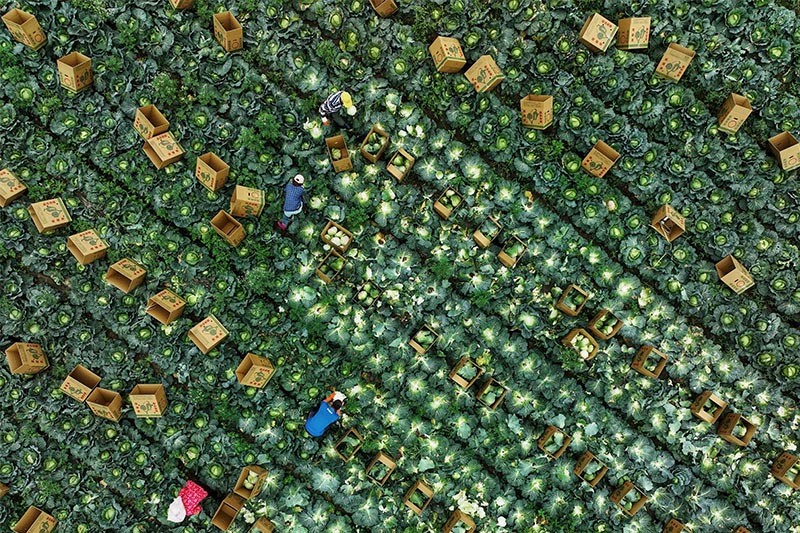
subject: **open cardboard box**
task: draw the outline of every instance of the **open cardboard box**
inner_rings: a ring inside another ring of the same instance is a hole
[[[114,391],[97,387],[89,395],[86,399],[86,403],[95,415],[116,422],[121,418],[121,412],[122,398],[120,394]]]
[[[588,332],[582,328],[573,328],[562,340],[562,344],[568,348],[576,352],[580,356],[580,352],[577,347],[572,344],[573,339],[579,335],[582,335],[588,339],[592,349],[584,360],[588,362],[594,358],[599,351],[599,345],[595,339]]]
[[[671,243],[678,237],[685,232],[685,219],[681,213],[667,204],[660,207],[653,217],[650,226]]]
[[[668,47],[658,64],[655,73],[664,78],[675,81],[680,80],[689,65],[695,56],[695,52],[692,50],[672,42]]]
[[[12,529],[13,533],[49,533],[55,530],[57,523],[56,519],[35,506],[30,506]]]
[[[415,513],[420,516],[422,513],[432,501],[434,493],[433,489],[422,480],[418,480],[407,492],[404,496],[403,503],[411,509]],[[412,497],[416,491],[419,491],[424,499],[424,503],[421,505],[412,501]]]
[[[397,466],[394,458],[382,451],[377,453],[373,459],[371,460],[366,469],[366,476],[372,481],[382,487],[388,480],[390,476]],[[379,462],[387,468],[383,476],[378,477],[378,471],[373,469]]]
[[[456,364],[451,370],[448,377],[463,389],[468,389],[484,374],[485,370],[476,363],[468,356],[462,356]],[[459,373],[468,368],[474,368],[474,375],[469,379],[465,378]]]
[[[155,318],[165,326],[181,316],[184,310],[186,303],[184,300],[168,289],[164,289],[148,300],[146,313]]]
[[[167,405],[167,399],[165,389],[163,384],[138,384],[130,391],[129,398],[135,414],[138,418],[156,418],[164,415]]]
[[[221,343],[229,334],[228,330],[220,323],[213,314],[207,317],[195,326],[189,331],[188,336],[203,354],[206,354]]]
[[[522,124],[527,127],[540,130],[548,128],[553,122],[553,97],[549,95],[535,95],[531,94],[524,97],[520,100],[520,107],[522,118]]]
[[[244,499],[235,494],[231,493],[221,502],[212,518],[212,524],[223,531],[227,531],[232,524],[244,505]]]
[[[587,450],[578,461],[574,469],[574,473],[583,481],[594,487],[601,481],[608,471],[608,467],[592,453]],[[595,464],[600,467],[594,472],[589,474],[588,466],[592,463],[597,463]]]
[[[230,166],[212,152],[207,152],[197,158],[196,163],[195,174],[199,182],[205,187],[211,191],[217,191],[224,186],[230,173]]]
[[[750,442],[756,431],[758,426],[754,424],[738,413],[729,413],[722,418],[718,430],[718,435],[723,439],[732,444],[742,447],[746,447]],[[740,426],[744,430],[741,435],[737,430]]]
[[[161,169],[183,158],[185,151],[175,138],[172,132],[167,131],[145,140],[143,150],[148,157],[157,169]]]
[[[148,139],[165,132],[169,129],[170,123],[158,109],[155,105],[150,104],[138,108],[135,115],[134,124],[134,128],[144,139]]]
[[[31,343],[17,342],[8,347],[5,352],[11,374],[35,374],[41,372],[49,367],[49,363],[47,358],[39,344]]]
[[[642,346],[638,351],[631,364],[631,368],[644,376],[656,379],[661,375],[669,359],[667,355],[652,346]],[[651,357],[657,359],[655,365],[649,362]]]
[[[435,344],[439,337],[439,335],[434,329],[427,325],[423,325],[415,334],[409,341],[409,343],[416,352],[421,355],[424,354],[432,348]],[[417,334],[424,332],[422,331],[426,331],[433,336],[432,341],[427,346],[423,346],[417,339]]]
[[[146,271],[138,264],[127,258],[123,259],[111,265],[105,276],[105,281],[127,294],[144,282],[146,275]]]
[[[773,464],[771,470],[771,474],[779,480],[791,488],[796,489],[800,488],[800,472],[798,463],[800,460],[797,455],[793,455],[787,451],[783,451],[777,458]]]
[[[387,170],[398,182],[402,182],[403,179],[408,176],[415,163],[415,159],[412,155],[402,148],[400,148],[391,156],[387,165]],[[405,166],[401,167],[396,166],[397,158],[399,155],[405,160],[406,164]]]
[[[550,459],[557,459],[564,453],[571,443],[571,436],[567,435],[564,431],[550,424],[546,429],[537,442],[538,448]],[[557,450],[551,451],[547,449],[549,441],[553,439],[557,433],[563,435],[563,441]]]
[[[242,224],[227,212],[220,210],[210,221],[211,225],[217,234],[227,241],[230,244],[235,247],[243,240],[246,235]]]
[[[87,265],[105,256],[108,249],[108,244],[98,236],[95,230],[90,229],[83,232],[70,236],[67,240],[67,248],[81,265]]]
[[[637,487],[630,481],[626,481],[612,493],[609,499],[616,504],[619,509],[627,516],[632,517],[644,506],[648,499],[648,497]],[[624,502],[625,496],[632,492],[634,492],[639,498],[628,508],[625,507]]]
[[[690,406],[690,411],[693,415],[702,420],[711,424],[715,424],[729,404],[711,391],[704,391],[697,396]],[[706,409],[709,400],[715,409],[710,411]]]
[[[8,205],[14,200],[25,193],[27,191],[27,187],[8,169],[0,169],[0,207],[4,207]]]
[[[217,13],[213,15],[214,35],[216,39],[226,51],[231,52],[241,49],[243,45],[243,30],[241,25],[229,10],[223,13]]]
[[[624,50],[645,49],[649,47],[649,42],[651,21],[651,17],[631,17],[618,20],[617,49]]]
[[[327,147],[329,158],[336,173],[344,171],[351,170],[353,166],[344,136],[340,134],[332,137],[326,138],[325,141]],[[341,157],[338,159],[334,159],[333,149],[338,149],[341,153]]]
[[[482,55],[465,73],[465,77],[473,86],[477,93],[481,93],[490,91],[506,78],[505,77],[493,58],[489,55]]]
[[[382,17],[386,17],[398,10],[397,6],[394,0],[369,0],[372,8]]]
[[[57,60],[57,67],[60,77],[61,86],[73,93],[78,93],[92,85],[93,75],[91,65],[91,58],[75,51]]]
[[[508,268],[514,268],[520,260],[527,250],[527,244],[523,241],[514,235],[511,235],[509,239],[505,243],[502,250],[498,254],[498,258],[502,264]],[[509,250],[517,244],[516,248],[522,247],[521,251],[515,255],[510,255]]]
[[[20,9],[14,8],[1,17],[14,39],[34,50],[37,50],[45,44],[47,39],[42,29],[35,16]]]
[[[664,526],[661,533],[692,533],[692,530],[682,523],[675,518],[671,518]]]
[[[719,278],[737,294],[741,294],[748,289],[754,286],[754,281],[748,270],[732,255],[728,255],[715,265]]]
[[[480,228],[473,233],[473,238],[477,245],[482,248],[488,248],[491,244],[499,235],[503,228],[503,226],[493,217],[489,216],[481,227],[482,228],[486,224],[496,227],[496,231],[489,235],[486,235]]]
[[[354,428],[349,428],[336,442],[334,445],[334,449],[337,455],[345,462],[349,462],[357,453],[363,445],[364,439],[358,431]],[[351,441],[357,441],[355,444]]]
[[[41,233],[53,230],[58,229],[67,225],[71,222],[71,217],[66,207],[60,197],[31,204],[27,209],[37,229]]]
[[[601,140],[598,140],[582,162],[582,167],[588,172],[594,176],[600,178],[604,177],[606,173],[610,170],[619,158],[620,154],[610,146]]]
[[[260,466],[254,465],[250,465],[243,468],[237,481],[233,491],[235,494],[247,500],[254,498],[260,493],[267,478],[268,474],[267,470]],[[254,473],[258,477],[254,484],[253,482],[253,487],[249,489],[245,487],[245,483],[250,473]]]
[[[338,253],[343,254],[350,248],[354,240],[352,233],[341,225],[331,220],[329,220],[323,229],[320,235],[322,241],[330,246],[338,252]],[[346,235],[349,239],[345,245],[341,246],[333,244],[328,236],[329,229],[334,227]]]
[[[622,320],[617,317],[609,309],[601,309],[593,318],[590,322],[587,328],[594,337],[603,340],[608,340],[616,335],[620,331],[624,324]],[[601,321],[606,325],[602,331],[599,329]],[[607,324],[614,324],[611,328],[610,332],[607,332]]]
[[[360,153],[366,160],[372,163],[376,163],[380,158],[389,146],[390,138],[388,134],[376,124],[372,126],[370,130],[360,145]],[[371,153],[366,149],[369,140],[373,133],[382,139],[381,148],[375,153]]]
[[[76,400],[83,403],[90,394],[99,384],[102,378],[85,367],[79,364],[70,372],[60,387],[60,390]]]
[[[492,377],[485,381],[481,387],[477,390],[475,399],[491,410],[496,410],[502,403],[509,390],[508,388],[494,378]],[[487,394],[490,389],[494,389],[495,397],[493,401],[487,398]],[[497,393],[498,388],[501,392]]]
[[[476,530],[476,525],[473,519],[468,515],[459,509],[455,509],[450,516],[444,526],[443,533],[452,533],[453,529],[458,525],[465,530],[466,533],[474,533]]]
[[[619,27],[598,13],[593,13],[586,20],[579,34],[579,41],[593,52],[605,52],[614,40]]]
[[[235,372],[238,382],[243,385],[258,388],[263,388],[269,381],[275,373],[275,368],[269,359],[250,353],[248,353],[242,360]]]
[[[556,308],[569,316],[574,317],[579,315],[589,298],[589,293],[577,286],[578,285],[571,284],[564,290],[556,304]],[[571,307],[568,302],[569,299],[573,291],[574,291],[582,296],[582,302],[576,307]]]
[[[770,138],[768,142],[770,150],[779,161],[781,167],[785,172],[800,167],[800,143],[790,132],[782,132]]]
[[[745,121],[752,112],[752,107],[749,100],[746,97],[736,93],[731,93],[724,103],[718,114],[718,129],[727,133],[732,134],[736,134]]]
[[[275,529],[274,525],[269,519],[265,517],[260,517],[254,524],[250,530],[251,533],[273,533]]]
[[[456,189],[448,186],[442,193],[433,205],[434,210],[442,219],[447,220],[454,210],[464,203],[464,198]],[[452,199],[457,198],[457,201]]]

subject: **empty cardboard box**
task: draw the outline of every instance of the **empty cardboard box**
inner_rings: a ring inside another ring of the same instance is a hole
[[[169,129],[169,122],[157,108],[155,105],[150,104],[138,108],[135,115],[134,128],[144,139],[148,139],[165,132]]]
[[[602,178],[613,166],[618,159],[620,154],[602,140],[598,140],[582,162],[582,167],[595,177]]]
[[[212,152],[209,152],[202,155],[197,158],[195,174],[199,182],[208,189],[212,191],[217,191],[222,188],[225,184],[229,175],[230,169],[229,165]]]
[[[656,74],[669,80],[678,81],[682,77],[695,55],[695,51],[671,42],[656,68]]]
[[[146,272],[143,267],[128,258],[125,258],[111,265],[105,276],[106,282],[116,287],[125,293],[128,293],[143,283],[146,276]]]
[[[71,217],[66,207],[60,197],[31,204],[27,209],[37,229],[40,233],[53,230],[58,229],[67,225],[71,222]]]
[[[433,59],[434,65],[437,71],[445,73],[453,73],[458,72],[466,65],[466,59],[458,39],[450,37],[438,36],[429,47],[429,51]]]
[[[264,191],[257,189],[237,185],[232,196],[230,204],[230,214],[237,217],[258,216],[262,213],[265,203],[265,196]]]
[[[275,368],[269,359],[250,353],[248,353],[238,366],[235,372],[238,382],[243,385],[258,388],[262,388],[267,384],[274,374]]]
[[[745,121],[752,112],[752,107],[749,100],[745,97],[735,93],[731,93],[724,103],[718,114],[718,128],[722,131],[731,134],[736,134]]]
[[[161,169],[168,165],[180,160],[184,155],[185,151],[177,141],[171,132],[165,132],[146,140],[143,146],[143,150],[157,169]]]
[[[528,95],[521,99],[520,104],[523,125],[535,129],[543,130],[549,127],[553,122],[553,100],[552,96],[546,95]]]
[[[89,395],[86,399],[86,403],[95,415],[116,422],[121,418],[121,411],[122,399],[121,395],[117,392],[97,387]]]
[[[397,6],[394,0],[369,0],[372,8],[382,17],[386,17],[398,10]]]
[[[206,354],[221,343],[229,334],[228,330],[219,322],[214,315],[210,315],[193,327],[188,334],[189,337],[202,353]]]
[[[593,13],[585,22],[580,32],[579,39],[587,48],[594,52],[605,52],[609,47],[618,31],[618,27],[610,21],[597,13]]]
[[[696,417],[711,424],[715,424],[727,407],[728,403],[716,395],[711,391],[704,391],[697,396],[690,406],[690,412]]]
[[[108,244],[103,240],[99,236],[93,229],[92,229],[70,236],[67,241],[67,248],[81,265],[87,265],[105,256],[108,249]]]
[[[732,444],[742,447],[747,446],[756,432],[758,426],[752,423],[741,415],[736,413],[728,413],[723,417],[718,429],[718,435],[723,439]]]
[[[243,45],[243,31],[241,25],[229,10],[228,12],[213,14],[214,35],[216,39],[226,51],[231,52],[241,49]]]
[[[754,286],[754,280],[745,267],[730,254],[715,264],[719,278],[735,292],[739,294]]]
[[[36,374],[49,367],[49,362],[40,345],[33,343],[16,342],[7,348],[5,352],[11,374]]]
[[[37,50],[45,44],[47,39],[42,29],[35,16],[22,10],[14,8],[7,12],[2,18],[3,21],[15,40],[25,45],[34,50]]]
[[[187,9],[194,5],[194,0],[169,0],[174,9],[178,10]]]
[[[227,531],[243,507],[245,500],[236,494],[230,493],[220,504],[212,518],[212,524],[223,531]]]
[[[27,191],[27,187],[8,169],[0,169],[0,207],[4,207],[23,194]]]
[[[785,171],[793,170],[800,167],[800,143],[790,132],[783,132],[774,136],[769,139],[769,147],[774,156],[779,160],[781,168]]]
[[[664,369],[668,361],[668,356],[652,346],[642,346],[635,356],[631,364],[631,368],[643,375],[652,378],[657,379]]]
[[[53,517],[36,507],[30,506],[12,529],[13,533],[50,533],[54,531],[58,521]]]
[[[479,93],[490,91],[500,83],[505,77],[493,58],[489,55],[483,55],[464,73],[467,79]]]
[[[667,204],[659,208],[653,217],[650,226],[670,242],[670,243],[685,232],[685,219],[681,213]]]
[[[61,86],[75,94],[91,86],[93,79],[91,64],[91,58],[78,52],[73,52],[57,60],[57,67],[59,72]]]
[[[138,384],[130,391],[129,398],[135,414],[139,418],[158,417],[163,416],[167,406],[167,401],[165,389],[162,384]]]
[[[618,20],[617,48],[623,50],[646,49],[649,45],[649,41],[651,21],[651,17],[633,17]]]
[[[170,323],[182,315],[186,302],[170,290],[164,289],[148,300],[147,307],[147,314],[155,318],[160,322],[165,325]]]
[[[82,365],[77,365],[68,375],[59,389],[69,396],[80,402],[84,402],[93,390],[97,387],[102,378]]]
[[[210,222],[215,232],[233,246],[237,246],[245,238],[245,232],[241,223],[232,216],[226,212],[221,210],[212,218]]]
[[[273,533],[275,529],[274,525],[269,519],[265,517],[260,517],[254,524],[250,530],[250,533]]]

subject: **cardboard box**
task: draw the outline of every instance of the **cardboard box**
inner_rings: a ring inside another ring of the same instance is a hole
[[[49,362],[40,345],[33,343],[16,342],[7,348],[5,352],[11,374],[35,374],[41,372],[49,367]]]
[[[0,499],[2,499],[9,491],[9,487],[2,483],[0,483]]]
[[[387,165],[387,170],[399,183],[409,174],[415,163],[415,158],[409,154],[406,150],[400,148],[392,155]],[[396,165],[397,161],[396,159],[398,155],[404,157],[406,165],[402,166]]]
[[[594,13],[587,18],[580,32],[579,39],[587,48],[594,52],[605,52],[609,47],[613,41],[619,27],[598,13]]]
[[[492,57],[488,55],[483,55],[465,72],[465,76],[475,89],[479,93],[490,91],[506,78]]]
[[[742,447],[747,446],[756,432],[758,426],[749,421],[741,415],[736,413],[728,413],[723,417],[718,429],[718,435],[723,439],[732,444]],[[743,428],[743,433],[738,433],[738,428]]]
[[[106,282],[126,293],[128,293],[143,283],[146,276],[146,272],[143,267],[128,258],[125,258],[111,265],[105,276]]]
[[[14,8],[7,12],[2,18],[3,21],[15,40],[29,47],[34,50],[37,50],[45,44],[47,39],[36,17],[22,10]]]
[[[398,10],[397,6],[394,0],[370,0],[370,4],[375,11],[382,17],[386,17]]]
[[[575,475],[592,487],[594,487],[601,481],[608,471],[608,467],[593,454],[587,451],[581,457],[578,461],[574,469]],[[599,466],[600,468],[594,472],[590,473],[589,465],[593,463]]]
[[[585,291],[576,285],[571,284],[564,290],[556,304],[556,308],[569,316],[574,317],[579,315],[584,307],[589,298],[589,293]],[[580,304],[576,307],[572,307],[570,304],[570,299],[575,297],[573,290],[582,299]]]
[[[235,494],[231,493],[225,497],[225,498],[220,504],[212,518],[212,524],[223,531],[227,531],[238,515],[244,505],[244,499]]]
[[[210,221],[211,225],[217,234],[227,241],[230,244],[235,247],[243,240],[246,235],[242,224],[227,212],[220,210]]]
[[[97,387],[101,380],[101,377],[79,364],[70,372],[60,387],[60,390],[76,400],[83,403],[93,390]]]
[[[568,348],[573,350],[580,355],[579,349],[572,345],[572,340],[580,334],[587,338],[592,348],[585,360],[587,362],[594,358],[597,354],[599,350],[599,346],[596,340],[585,330],[581,328],[573,328],[562,340],[562,344]]]
[[[275,373],[275,367],[268,358],[259,356],[249,352],[242,360],[235,372],[238,382],[243,385],[258,388],[262,388],[268,383]]]
[[[55,530],[57,522],[55,518],[34,506],[30,506],[12,529],[13,533],[49,533]]]
[[[340,134],[332,137],[326,138],[325,141],[327,147],[329,158],[336,173],[344,171],[351,170],[353,166],[344,136]],[[341,151],[341,159],[334,159],[333,149],[337,149]]]
[[[596,177],[601,178],[610,170],[618,159],[620,154],[603,141],[599,140],[582,161],[582,167],[591,174]]]
[[[616,504],[621,511],[626,515],[630,517],[635,515],[644,506],[648,499],[648,497],[637,487],[630,481],[626,481],[612,493],[609,499]],[[627,494],[634,492],[639,498],[632,504],[630,508],[626,508],[623,504],[623,500]]]
[[[368,280],[359,287],[355,292],[352,301],[353,303],[358,305],[365,311],[369,310],[374,305],[378,302],[384,290],[372,280]],[[364,292],[365,296],[361,299],[360,294]]]
[[[439,338],[439,334],[434,329],[427,325],[423,325],[408,342],[416,352],[421,355],[429,351],[435,344]],[[432,338],[431,342],[426,345],[420,341],[419,336],[426,336]]]
[[[740,128],[752,112],[752,107],[749,100],[745,97],[736,93],[731,93],[724,103],[718,114],[718,129],[730,134],[735,134]]]
[[[493,378],[489,378],[477,391],[475,399],[490,409],[495,410],[499,407],[507,394],[509,389],[498,381]],[[497,389],[501,389],[500,393],[496,395],[493,401],[487,397],[487,392],[494,387],[496,393]]]
[[[694,51],[674,43],[670,43],[656,68],[656,74],[669,80],[678,81],[682,77],[695,55]]]
[[[214,315],[210,315],[193,327],[188,334],[189,337],[202,353],[206,354],[221,343],[229,334],[228,330],[219,322]]]
[[[773,464],[771,470],[771,474],[779,480],[791,488],[796,489],[800,488],[800,473],[798,470],[799,457],[784,450],[777,458]]]
[[[466,59],[458,39],[450,37],[438,36],[429,47],[429,51],[432,57],[435,67],[438,72],[449,73],[459,72],[466,64]]]
[[[341,254],[345,253],[349,249],[353,242],[354,238],[352,233],[338,223],[329,220],[323,229],[321,235],[321,240],[326,244],[327,244]],[[328,233],[331,228],[335,228],[339,231],[344,233],[349,239],[345,245],[336,245],[332,243]]]
[[[538,448],[542,451],[551,459],[558,459],[566,450],[571,442],[571,437],[555,426],[549,425],[538,441]],[[557,433],[563,435],[563,441],[560,447],[556,451],[552,452],[546,449],[550,440],[554,438]]]
[[[622,320],[617,317],[607,309],[601,309],[590,322],[587,329],[596,338],[602,340],[608,340],[616,335],[620,331],[624,324]],[[608,325],[613,324],[610,333],[606,333]],[[599,329],[601,321],[607,325],[603,327],[603,330]]]
[[[690,410],[693,415],[702,420],[711,424],[715,424],[726,408],[728,403],[710,391],[705,391],[698,395],[691,405]],[[706,404],[710,401],[714,406],[714,410],[709,412],[706,408]]]
[[[57,66],[59,73],[61,86],[75,94],[91,86],[93,81],[93,75],[91,65],[91,58],[78,52],[73,52],[57,60]]]
[[[664,526],[662,533],[681,533],[683,532],[688,533],[692,533],[690,528],[685,525],[676,519],[672,517]]]
[[[185,151],[177,141],[172,133],[168,131],[147,139],[143,146],[143,151],[158,170],[183,158]]]
[[[178,10],[187,9],[194,5],[194,0],[169,0],[174,9]]]
[[[484,374],[485,370],[476,363],[468,356],[462,356],[461,358],[451,370],[448,377],[463,389],[468,389]],[[468,379],[458,373],[470,368],[474,370],[474,375]]]
[[[744,526],[739,525],[735,527],[732,531],[732,533],[751,533],[751,531]]]
[[[660,207],[653,217],[650,226],[669,241],[670,243],[685,232],[685,219],[682,214],[667,204]]]
[[[231,215],[238,217],[254,216],[257,217],[262,213],[265,203],[265,193],[261,190],[237,185],[234,190],[230,204],[230,209]]]
[[[106,389],[96,387],[89,395],[86,399],[86,403],[95,415],[116,422],[121,418],[121,412],[122,398],[119,393]]]
[[[667,355],[651,346],[642,346],[638,351],[631,364],[631,368],[643,375],[652,378],[657,379],[664,369],[668,361]],[[658,359],[654,367],[652,364],[646,364],[651,356]]]
[[[334,250],[332,249],[319,264],[315,271],[316,275],[326,284],[330,283],[334,279],[344,270],[346,263],[346,259]],[[337,260],[341,260],[341,269],[336,270],[333,265]]]
[[[373,125],[368,133],[365,137],[360,146],[360,153],[366,160],[372,163],[376,163],[380,158],[389,146],[390,138],[388,134],[381,128],[377,125]],[[383,139],[379,150],[375,153],[370,153],[367,149],[368,142],[373,134]]]
[[[170,123],[157,108],[155,105],[150,104],[138,108],[135,115],[134,128],[140,135],[143,139],[149,139],[159,134],[166,132],[169,128]]]
[[[164,289],[148,300],[146,313],[155,318],[160,322],[165,325],[170,323],[182,315],[186,302],[170,290]]]
[[[737,294],[741,294],[748,289],[754,286],[754,280],[745,267],[730,254],[715,264],[719,278]]]
[[[27,191],[27,187],[8,169],[0,169],[0,207],[4,207],[23,194]]]
[[[391,456],[382,451],[381,451],[371,460],[366,469],[366,476],[372,481],[382,487],[388,480],[390,476],[396,467],[396,462]],[[383,476],[378,477],[379,472],[373,469],[379,462],[387,468]]]
[[[463,197],[453,187],[447,187],[435,202],[433,206],[434,210],[442,219],[447,220],[451,214],[456,208],[464,203]],[[457,198],[457,201],[452,199]]]
[[[453,528],[458,525],[466,531],[466,533],[476,533],[476,524],[470,516],[456,508],[450,516],[444,526],[443,533],[452,533]]]
[[[229,165],[227,164],[212,152],[207,152],[197,158],[195,174],[199,182],[205,187],[211,191],[217,191],[222,188],[225,184],[229,175],[230,169]]]
[[[498,254],[498,258],[502,264],[508,268],[514,268],[527,250],[527,246],[522,240],[512,234],[508,241],[504,245],[502,250]],[[517,255],[510,255],[509,250],[517,244],[516,248],[522,245],[522,249]]]
[[[774,156],[780,161],[781,168],[786,171],[792,170],[800,167],[800,143],[790,132],[783,132],[774,136],[769,139],[769,147]]]
[[[243,31],[241,25],[230,11],[222,13],[217,13],[213,15],[214,38],[219,42],[226,51],[231,52],[241,49],[243,45]]]
[[[27,209],[37,229],[41,233],[53,230],[58,229],[67,225],[71,222],[71,217],[63,201],[59,198],[32,203]]]
[[[275,529],[274,525],[269,519],[265,517],[260,517],[254,524],[250,530],[250,532],[267,533],[273,533]]]
[[[422,513],[432,501],[434,493],[433,489],[422,480],[418,480],[406,493],[403,498],[403,503],[418,515],[421,515]],[[412,501],[412,497],[418,490],[421,494],[424,502],[421,506]]]
[[[520,106],[522,118],[522,124],[527,127],[539,130],[543,130],[549,127],[553,122],[553,97],[549,95],[535,95],[531,94],[524,97],[520,100]]]
[[[618,22],[617,49],[624,50],[645,49],[649,47],[649,42],[651,21],[651,17],[634,17],[621,19]]]
[[[108,249],[108,244],[99,237],[95,230],[92,229],[70,236],[67,241],[67,248],[81,265],[87,265],[105,256]]]
[[[244,466],[241,472],[233,491],[236,495],[240,496],[246,500],[249,500],[256,497],[260,493],[267,478],[268,474],[267,470],[260,466],[254,465]],[[257,476],[257,480],[253,483],[253,487],[248,489],[243,485],[251,473],[253,473]]]
[[[363,445],[364,439],[358,431],[353,428],[349,428],[336,442],[334,446],[334,450],[339,457],[345,462],[349,462],[357,453]]]
[[[167,405],[167,399],[165,389],[162,384],[138,384],[130,391],[129,398],[135,414],[138,418],[156,418],[164,415]]]
[[[480,228],[473,233],[473,239],[479,247],[484,249],[489,247],[494,240],[500,233],[502,231],[503,227],[496,219],[490,216],[486,220],[482,225],[481,228],[486,224],[496,227],[496,231],[490,235],[486,235]]]

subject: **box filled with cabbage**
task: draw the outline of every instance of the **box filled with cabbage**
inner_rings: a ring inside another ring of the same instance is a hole
[[[567,435],[557,427],[549,425],[538,441],[538,448],[546,454],[550,459],[557,459],[564,453],[571,442],[571,437]]]
[[[415,158],[402,148],[400,148],[390,159],[387,165],[387,171],[400,182],[408,175],[415,162]]]
[[[368,161],[374,163],[378,161],[388,147],[390,139],[389,135],[381,128],[374,124],[360,146],[360,154]]]
[[[463,202],[463,198],[456,190],[449,186],[440,196],[433,206],[436,213],[443,219],[447,220],[453,211]]]
[[[372,307],[379,299],[383,291],[377,284],[372,281],[366,281],[356,292],[353,298],[353,302],[361,306],[365,311]]]
[[[335,172],[340,172],[353,169],[353,165],[347,148],[345,139],[343,135],[336,135],[336,136],[325,139],[326,145],[328,149],[330,159]]]
[[[569,334],[562,339],[562,343],[567,347],[575,351],[581,359],[587,362],[596,356],[599,350],[599,346],[589,333],[581,328],[575,328],[569,332]]]
[[[435,343],[439,336],[432,328],[424,324],[415,334],[409,342],[409,343],[417,353],[422,354],[426,353],[433,345]]]
[[[490,409],[495,410],[500,406],[509,389],[493,378],[489,378],[481,387],[476,394],[476,399]]]
[[[322,241],[328,246],[340,253],[346,252],[352,243],[353,239],[353,234],[342,226],[335,222],[329,220],[321,234]],[[329,248],[325,248],[327,252]]]
[[[594,336],[602,340],[607,340],[611,338],[619,332],[623,325],[623,322],[607,309],[601,309],[590,322],[587,329]]]
[[[331,282],[335,277],[339,275],[344,268],[347,260],[333,249],[328,254],[318,266],[315,273],[327,284]]]
[[[527,249],[527,245],[520,239],[516,236],[512,235],[498,254],[498,258],[502,264],[508,268],[513,268],[519,261]]]

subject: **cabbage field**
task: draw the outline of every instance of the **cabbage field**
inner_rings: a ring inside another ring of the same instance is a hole
[[[800,532],[799,462],[775,473],[800,445],[800,181],[769,151],[768,140],[784,131],[800,136],[800,20],[789,1],[396,0],[398,11],[381,18],[366,0],[199,0],[177,11],[168,0],[25,0],[0,4],[3,14],[15,6],[35,16],[48,40],[35,51],[0,27],[0,167],[15,175],[28,191],[0,209],[0,350],[19,342],[40,344],[51,366],[36,374],[11,373],[5,359],[0,368],[0,481],[10,489],[0,500],[0,526],[7,532],[32,505],[56,518],[56,532],[211,532],[214,513],[248,464],[268,471],[262,493],[246,502],[228,530],[243,533],[264,516],[281,532],[439,532],[458,509],[486,532]],[[614,24],[625,17],[651,17],[648,47],[592,51],[578,39],[585,21],[596,12]],[[145,141],[132,124],[138,108],[155,103],[186,155],[159,170],[142,150]],[[341,132],[323,124],[316,107],[335,90],[348,90],[358,110],[344,139],[353,169],[335,173],[325,139]],[[102,378],[99,387],[122,394],[122,418],[115,424],[59,389],[79,363]],[[239,218],[245,237],[234,247],[215,232],[210,220],[229,206],[236,185],[263,190],[263,213]],[[333,387],[348,395],[343,420],[319,440],[307,436],[303,421]],[[91,58],[92,84],[76,94],[63,88],[55,62],[75,50]],[[201,513],[174,526],[166,510],[188,478],[209,490]],[[294,217],[285,236],[276,230],[286,182],[299,172],[306,176],[307,211]],[[139,384],[164,384],[168,404],[161,418],[137,418],[128,395]],[[438,73],[428,48],[439,35],[459,39],[467,64],[459,73]],[[519,101],[529,95],[552,95],[554,124],[543,130],[524,127]],[[82,266],[67,248],[67,237],[92,229],[109,246],[105,256]],[[276,370],[263,389],[242,385],[234,372],[248,353],[268,358]],[[717,113],[732,92],[747,98],[754,109],[736,134],[719,130]],[[125,257],[147,270],[143,283],[126,294],[105,281],[108,268]],[[40,234],[27,209],[32,203],[63,199],[65,227]],[[227,182],[214,193],[195,176],[195,162],[210,151],[231,167]],[[229,10],[243,26],[242,48],[228,53],[215,39],[212,16]],[[165,288],[187,302],[182,316],[166,325],[147,313],[149,299]],[[478,93],[463,72],[488,54],[506,77],[490,91]],[[715,264],[732,253],[756,283],[740,295],[720,280]],[[696,53],[678,82],[654,74],[672,42]],[[599,140],[620,154],[603,179],[592,176],[580,163]],[[670,242],[649,224],[665,203],[685,217],[685,232]],[[204,331],[229,333],[206,354],[189,338],[190,329],[213,314]],[[358,152],[364,138],[369,153],[385,150],[375,163]],[[366,470],[379,451],[394,460],[379,463]],[[407,494],[419,480],[432,491]],[[451,531],[469,530],[468,518]]]

